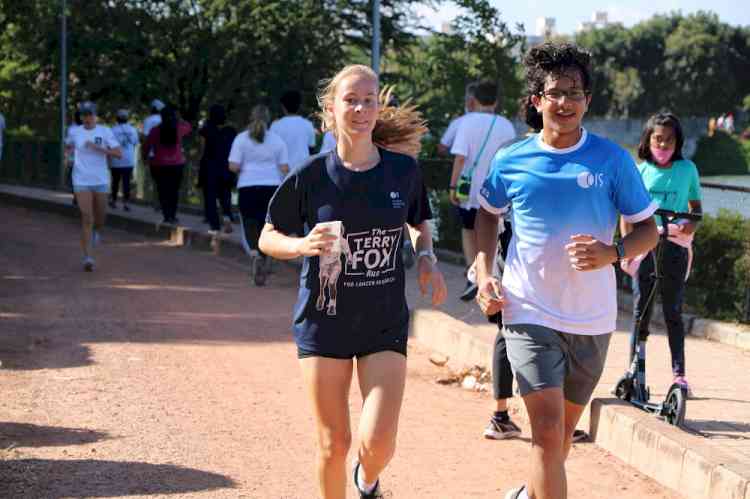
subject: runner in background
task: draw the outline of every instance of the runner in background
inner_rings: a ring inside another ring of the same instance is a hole
[[[476,82],[472,82],[466,85],[464,100],[464,114],[455,118],[450,122],[448,127],[443,134],[437,147],[438,154],[444,156],[449,155],[455,139],[457,131],[462,119],[467,115],[475,111],[477,104],[474,93],[477,84]]]
[[[112,175],[110,199],[110,207],[115,209],[120,185],[122,182],[123,196],[123,211],[130,211],[129,203],[130,201],[132,175],[135,164],[135,155],[136,147],[139,143],[138,131],[132,125],[128,123],[129,111],[125,109],[119,109],[116,114],[117,125],[112,128],[112,132],[119,143],[122,153],[122,158],[110,158],[111,177]]]
[[[451,150],[454,160],[449,188],[450,202],[454,205],[462,227],[461,231],[462,247],[467,269],[474,262],[477,251],[477,237],[474,226],[477,211],[479,207],[478,192],[488,172],[490,162],[498,149],[515,138],[515,130],[509,120],[495,113],[501,90],[495,81],[484,80],[471,87],[474,103],[473,111],[463,116],[459,122]],[[478,286],[467,278],[466,286],[459,298],[464,301],[474,300]]]
[[[145,118],[142,125],[141,143],[144,143],[148,137],[152,129],[161,123],[161,110],[164,109],[165,105],[160,99],[153,99],[150,104],[150,115]],[[151,182],[156,195],[153,196],[152,205],[155,211],[161,211],[161,208],[156,185],[156,180],[153,176],[150,167],[151,160],[153,156],[144,156],[142,153],[141,159],[145,171],[147,169],[151,178]],[[144,179],[146,175],[144,171]]]
[[[268,129],[270,118],[270,110],[264,105],[256,105],[252,110],[247,130],[237,135],[232,144],[229,156],[229,169],[238,174],[239,205],[243,235],[243,246],[250,257],[251,275],[256,286],[264,286],[269,272],[270,262],[265,253],[259,250],[258,240],[265,221],[269,203],[275,191],[289,172],[289,163],[286,145],[282,138]]]
[[[73,189],[81,215],[81,246],[83,254],[83,266],[85,271],[93,271],[95,264],[92,250],[100,243],[100,232],[105,222],[110,178],[106,157],[122,158],[120,145],[108,127],[97,124],[96,107],[93,102],[86,101],[81,104],[79,110],[84,125],[71,130],[66,140],[66,148],[75,154],[72,175]]]
[[[284,116],[271,124],[270,131],[281,137],[286,144],[290,168],[293,169],[304,162],[312,152],[316,142],[316,131],[311,121],[299,115],[302,99],[300,92],[291,90],[284,93],[280,100]]]
[[[149,158],[151,174],[156,183],[157,191],[164,218],[162,223],[177,224],[178,220],[176,215],[178,206],[180,189],[186,161],[183,145],[183,138],[192,132],[192,126],[187,122],[179,118],[176,109],[171,106],[166,106],[161,111],[161,123],[151,129],[146,140],[142,145],[142,157]]]
[[[233,229],[232,224],[235,220],[231,205],[231,192],[235,185],[237,180],[236,174],[229,170],[228,159],[231,147],[237,133],[234,127],[226,125],[226,110],[221,104],[214,104],[209,109],[208,119],[198,132],[204,141],[203,146],[203,152],[200,162],[199,179],[198,186],[202,189],[204,198],[204,213],[211,231],[217,232],[222,228],[217,208],[217,200],[221,206],[222,211],[223,229],[225,233],[231,233]]]

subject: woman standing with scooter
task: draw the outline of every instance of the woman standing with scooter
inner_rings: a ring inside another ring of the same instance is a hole
[[[638,156],[643,161],[638,167],[647,190],[660,209],[697,214],[702,213],[700,184],[697,166],[691,161],[683,158],[682,151],[684,136],[679,120],[671,113],[663,112],[650,117],[644,128],[638,150]],[[668,238],[663,243],[661,258],[658,263],[661,275],[659,287],[672,360],[673,382],[691,393],[686,377],[685,346],[685,332],[682,316],[685,286],[689,274],[692,257],[691,243],[697,226],[697,220],[676,219],[669,225]],[[655,267],[656,252],[652,251],[645,256],[621,262],[622,268],[633,276],[634,322],[635,326],[631,336],[631,363],[639,337],[647,338],[652,309],[649,302],[652,289],[656,284]],[[632,226],[623,220],[620,225],[623,236],[632,231]],[[662,223],[657,214],[658,227],[662,230]]]

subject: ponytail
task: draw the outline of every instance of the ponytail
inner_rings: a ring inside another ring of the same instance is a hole
[[[268,124],[270,120],[270,112],[266,105],[257,105],[252,109],[248,129],[248,133],[251,139],[252,139],[259,143],[263,143],[266,135]]]
[[[392,95],[393,87],[385,87],[380,93],[379,99],[380,103],[380,110],[372,136],[374,143],[386,149],[405,154],[416,158],[421,149],[421,139],[428,131],[425,120],[415,106],[406,101],[403,105],[397,105]]]

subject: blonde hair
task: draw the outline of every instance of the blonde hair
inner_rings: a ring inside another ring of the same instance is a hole
[[[421,149],[421,137],[428,132],[425,120],[415,106],[408,101],[401,105],[392,105],[392,99],[393,87],[384,87],[379,93],[379,114],[372,135],[372,139],[375,144],[386,149],[416,157]],[[338,140],[334,114],[330,110],[333,106],[337,89],[340,83],[346,78],[353,75],[359,75],[371,78],[379,85],[379,79],[376,73],[366,65],[347,65],[332,78],[321,82],[320,90],[317,98],[320,109],[318,115],[321,120],[323,131],[331,131]]]
[[[261,143],[264,142],[265,136],[267,129],[268,123],[270,120],[270,112],[267,106],[261,104],[254,106],[251,112],[248,128],[247,130],[250,137],[257,142]]]

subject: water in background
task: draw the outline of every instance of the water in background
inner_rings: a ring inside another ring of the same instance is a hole
[[[739,212],[746,218],[750,218],[750,193],[740,192],[711,188],[702,187],[703,204],[703,211],[714,216],[722,208]],[[741,176],[711,176],[701,177],[701,181],[720,184],[738,186],[750,188],[750,175],[745,175]]]

